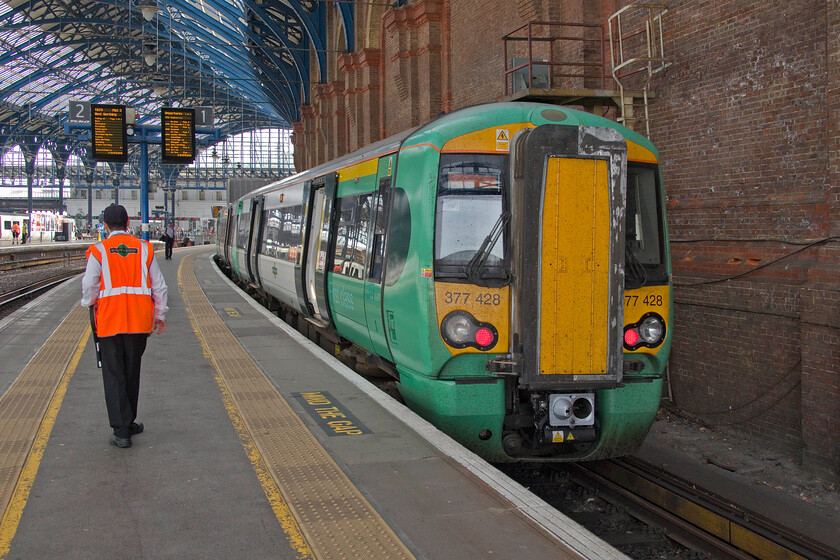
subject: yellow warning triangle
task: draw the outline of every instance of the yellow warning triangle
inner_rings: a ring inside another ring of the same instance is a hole
[[[499,130],[497,133],[497,140],[507,140],[509,139],[508,134],[506,130]]]

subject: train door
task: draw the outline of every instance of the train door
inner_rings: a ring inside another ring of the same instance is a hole
[[[377,354],[388,359],[392,359],[386,336],[382,304],[382,283],[384,275],[384,259],[388,211],[390,203],[392,162],[395,156],[391,155],[380,159],[379,166],[379,188],[372,205],[373,216],[371,218],[369,269],[365,281],[365,314],[371,341]]]
[[[541,389],[568,389],[582,383],[612,388],[621,380],[623,368],[624,234],[624,195],[626,187],[626,142],[617,131],[609,129],[544,125],[515,134],[511,147],[513,178],[511,193],[511,231],[519,250],[513,261],[513,276],[516,287],[512,321],[521,345],[520,386]]]
[[[233,234],[233,206],[229,205],[225,211],[224,222],[225,220],[225,229],[224,236],[222,240],[222,251],[226,262],[230,263],[231,261],[230,247],[232,242]]]
[[[260,224],[264,197],[260,196],[254,198],[251,202],[250,233],[247,250],[248,258],[248,271],[251,281],[257,284],[261,284],[260,280],[257,262],[261,240],[261,235]]]
[[[230,262],[233,269],[239,278],[243,278],[243,272],[244,264],[239,263],[244,251],[247,238],[247,222],[249,215],[244,208],[244,203],[241,199],[232,210],[231,226],[233,231],[230,234]]]
[[[334,239],[333,210],[336,191],[336,174],[332,173],[312,181],[308,195],[307,215],[304,222],[309,224],[302,263],[302,281],[304,303],[312,317],[328,325],[331,321],[327,296],[328,292],[328,277],[326,273],[332,262]]]

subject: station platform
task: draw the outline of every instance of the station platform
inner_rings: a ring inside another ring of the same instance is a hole
[[[80,278],[76,277],[0,322],[0,498],[4,512],[0,529],[0,558],[126,559],[403,558],[451,559],[492,558],[626,558],[380,391],[248,298],[216,270],[209,246],[177,249],[171,262],[159,259],[169,290],[168,330],[161,336],[152,335],[143,359],[138,420],[146,426],[127,450],[111,446],[101,378],[96,362],[86,309],[80,307]]]

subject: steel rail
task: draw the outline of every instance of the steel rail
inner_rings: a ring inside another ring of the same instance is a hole
[[[77,276],[81,272],[77,271],[66,272],[17,289],[13,289],[0,295],[0,308],[20,299],[31,296],[37,293],[48,289],[74,276]]]
[[[687,546],[712,549],[716,553],[728,558],[775,560],[840,560],[840,552],[768,518],[745,508],[707,490],[636,458],[626,458],[610,461],[601,461],[576,467],[583,475],[591,477],[624,500],[626,500],[662,525],[672,538]]]
[[[78,260],[83,260],[85,256],[84,252],[77,255],[65,255],[53,257],[48,257],[36,259],[9,261],[0,263],[0,271],[6,271],[37,266],[68,262]]]

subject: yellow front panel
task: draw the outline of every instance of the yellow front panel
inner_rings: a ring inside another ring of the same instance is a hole
[[[607,373],[609,322],[609,281],[610,229],[609,166],[606,160],[552,157],[548,160],[545,187],[545,200],[542,219],[543,230],[540,319],[540,374],[567,374],[574,375]]]

